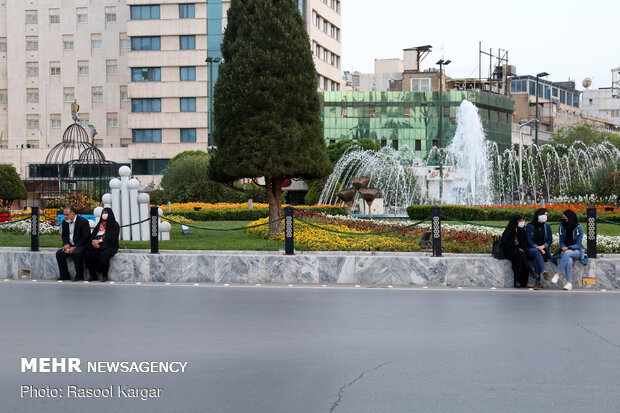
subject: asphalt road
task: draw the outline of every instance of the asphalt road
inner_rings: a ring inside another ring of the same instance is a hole
[[[232,412],[313,412],[619,412],[620,408],[620,293],[615,292],[424,289],[388,289],[297,287],[228,287],[218,286],[91,284],[13,281],[0,283],[0,412]],[[176,361],[187,362],[184,373],[98,373],[85,371],[89,361]],[[83,373],[21,373],[21,357],[79,357]],[[67,394],[74,389],[106,389],[112,386],[112,397],[86,398]],[[159,388],[159,397],[133,398],[117,390],[121,388]],[[33,397],[58,388],[58,397]]]

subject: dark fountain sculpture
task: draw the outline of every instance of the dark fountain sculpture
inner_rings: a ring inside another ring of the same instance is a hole
[[[370,178],[364,176],[351,179],[351,185],[355,188],[351,188],[341,191],[336,194],[347,206],[351,215],[351,208],[356,194],[358,191],[368,206],[369,218],[371,218],[371,206],[373,202],[379,195],[380,191],[375,188],[368,188]]]

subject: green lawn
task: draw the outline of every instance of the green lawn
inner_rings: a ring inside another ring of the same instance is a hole
[[[172,224],[171,241],[160,241],[159,249],[190,250],[238,250],[275,251],[284,248],[284,241],[264,240],[246,234],[245,230],[227,231],[208,231],[191,228],[191,235],[181,235],[180,225]],[[0,246],[25,247],[30,247],[30,234],[19,234],[4,232],[0,232]],[[244,227],[250,221],[210,221],[208,222],[197,222],[192,225],[208,228],[226,229]],[[42,235],[40,239],[40,247],[61,247],[61,240],[59,235]],[[121,249],[150,249],[150,241],[143,242],[121,241],[120,245]]]

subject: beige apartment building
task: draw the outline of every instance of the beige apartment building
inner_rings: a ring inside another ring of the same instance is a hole
[[[226,26],[226,15],[230,0],[210,0],[206,2],[182,0],[6,0],[0,3],[0,164],[13,164],[23,179],[28,178],[33,165],[44,163],[49,150],[61,141],[64,130],[72,123],[70,107],[75,98],[78,102],[80,122],[86,129],[93,124],[97,131],[94,142],[109,160],[130,164],[136,176],[144,183],[158,182],[170,158],[185,150],[206,150],[208,146],[210,73],[217,79],[217,64],[205,62],[208,56],[218,57],[221,36]],[[296,0],[304,16],[317,70],[317,90],[341,90],[341,2],[336,0]]]

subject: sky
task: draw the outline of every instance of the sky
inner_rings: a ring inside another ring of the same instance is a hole
[[[449,77],[478,77],[479,56],[479,42],[482,41],[482,50],[498,54],[498,48],[508,52],[509,64],[515,66],[518,75],[535,75],[541,72],[548,72],[550,81],[576,80],[578,90],[583,90],[582,81],[589,76],[593,81],[591,88],[611,87],[611,69],[620,67],[620,0],[591,0],[587,1],[565,0],[523,0],[512,2],[501,0],[453,0],[431,1],[407,0],[342,0],[342,70],[373,73],[375,59],[390,58],[402,58],[402,49],[424,45],[433,45],[433,50],[422,63],[422,68],[439,67],[434,64],[441,58],[452,61],[445,69]],[[483,55],[482,66],[482,78],[488,77],[489,58]]]

